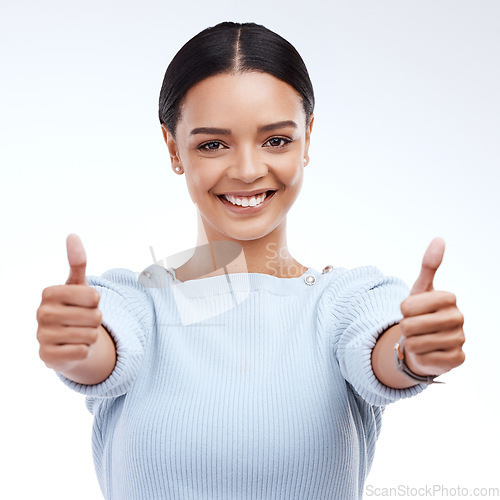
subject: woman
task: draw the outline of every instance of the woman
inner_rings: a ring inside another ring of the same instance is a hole
[[[98,277],[85,276],[86,255],[76,234],[67,238],[70,275],[65,285],[45,288],[37,315],[41,358],[70,387],[87,396],[87,407],[94,414],[93,453],[98,478],[105,498],[128,499],[178,498],[361,499],[365,479],[370,469],[385,404],[420,393],[435,377],[463,363],[463,320],[452,293],[433,291],[432,280],[444,254],[444,241],[434,239],[424,257],[421,274],[410,292],[400,279],[384,276],[371,265],[352,270],[325,268],[322,273],[295,260],[287,248],[286,216],[301,190],[313,123],[314,95],[308,73],[298,52],[282,37],[256,24],[221,23],[196,35],[176,55],[167,69],[161,92],[159,117],[174,173],[185,176],[190,196],[198,209],[198,242],[192,257],[176,269],[155,264],[140,273],[115,268]]]

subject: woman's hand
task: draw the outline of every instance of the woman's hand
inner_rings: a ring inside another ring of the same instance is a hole
[[[449,292],[434,290],[433,285],[434,276],[443,258],[445,245],[441,238],[436,238],[430,244],[424,256],[420,274],[413,287],[408,298],[401,303],[401,311],[404,317],[399,324],[401,333],[405,338],[404,344],[405,362],[409,369],[419,375],[440,375],[462,364],[466,358],[462,349],[465,339],[463,328],[464,318],[457,306],[455,295]]]
[[[389,328],[378,339],[372,351],[372,368],[378,380],[387,386],[399,389],[417,385],[418,381],[397,370],[394,355],[395,344],[404,336],[404,362],[413,373],[422,376],[438,376],[464,363],[465,355],[462,349],[465,339],[463,330],[464,318],[456,304],[456,298],[451,292],[435,291],[433,287],[434,276],[443,259],[444,251],[444,241],[440,238],[436,238],[430,244],[424,256],[421,271],[409,295],[401,304],[402,319],[400,323]]]
[[[67,252],[70,269],[70,273],[66,284],[48,287],[43,290],[41,303],[36,314],[38,323],[37,338],[40,344],[39,355],[46,365],[76,382],[89,385],[96,384],[107,378],[112,371],[116,361],[116,352],[113,340],[101,324],[102,313],[99,307],[100,295],[97,290],[88,285],[85,274],[86,264],[86,255],[82,244],[77,235],[72,234],[67,237]]]

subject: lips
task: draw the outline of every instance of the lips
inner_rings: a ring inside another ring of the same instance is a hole
[[[217,196],[223,205],[225,205],[228,210],[234,213],[243,214],[251,214],[256,213],[262,210],[273,198],[277,191],[275,190],[266,191],[266,197],[263,202],[258,205],[254,206],[249,206],[245,207],[233,204],[225,198],[224,194]],[[262,193],[256,193],[261,194]]]

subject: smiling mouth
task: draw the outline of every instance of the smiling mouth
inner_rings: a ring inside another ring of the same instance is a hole
[[[277,191],[275,190],[269,190],[264,192],[254,195],[248,197],[236,196],[227,197],[223,194],[217,196],[223,204],[231,206],[241,210],[247,210],[256,209],[267,204]],[[254,199],[253,204],[249,204],[252,199]],[[236,201],[239,199],[240,200],[240,204]]]

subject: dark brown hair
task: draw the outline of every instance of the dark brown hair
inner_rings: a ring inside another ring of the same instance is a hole
[[[312,84],[304,62],[295,48],[286,40],[279,35],[261,25],[250,23],[223,22],[200,32],[187,42],[177,53],[167,68],[160,93],[159,104],[159,119],[174,136],[180,116],[180,105],[183,98],[190,88],[208,77],[223,73],[251,71],[260,71],[272,75],[293,87],[301,95],[307,124],[314,109],[314,94]]]

